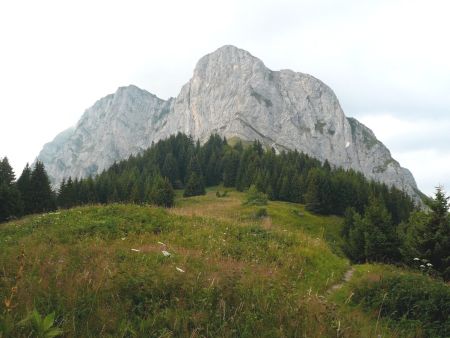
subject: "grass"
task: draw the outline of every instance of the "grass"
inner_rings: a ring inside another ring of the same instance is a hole
[[[2,301],[0,329],[15,337],[28,337],[30,330],[17,324],[35,310],[43,317],[55,312],[55,326],[61,328],[67,337],[346,337],[367,337],[360,332],[377,324],[370,316],[364,317],[365,323],[360,327],[353,325],[355,310],[349,310],[342,299],[346,297],[344,289],[334,296],[337,306],[324,297],[331,285],[338,283],[350,266],[339,250],[339,231],[342,220],[337,217],[322,217],[311,215],[299,204],[270,201],[266,207],[268,217],[254,217],[260,206],[243,206],[244,194],[232,190],[225,198],[216,198],[214,187],[204,196],[183,199],[178,191],[175,208],[165,210],[150,206],[115,204],[104,206],[87,206],[47,214],[30,216],[0,226],[0,296],[1,300],[12,299],[8,307]],[[391,337],[389,327],[382,326],[386,337]],[[163,250],[171,255],[165,257]]]
[[[364,337],[390,336],[395,337],[448,337],[450,330],[450,291],[444,283],[414,271],[399,268],[394,266],[381,264],[364,264],[354,266],[355,272],[352,280],[331,296],[332,300],[340,306],[339,312],[342,316],[354,318],[353,325],[362,328],[362,333]]]

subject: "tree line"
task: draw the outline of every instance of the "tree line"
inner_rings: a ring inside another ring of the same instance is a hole
[[[398,262],[413,258],[425,259],[443,274],[448,274],[449,258],[436,258],[450,252],[450,242],[448,212],[443,206],[446,197],[439,195],[430,202],[430,213],[417,210],[411,198],[399,189],[366,179],[360,172],[332,167],[327,161],[321,162],[299,151],[284,151],[278,154],[274,149],[266,148],[258,141],[244,144],[240,141],[231,143],[217,135],[213,135],[202,145],[186,135],[180,133],[154,144],[146,151],[114,164],[97,176],[80,179],[70,177],[63,180],[57,192],[52,192],[44,166],[40,161],[32,169],[27,165],[19,179],[15,181],[13,172],[6,158],[2,160],[0,168],[0,221],[17,216],[86,204],[123,202],[138,203],[149,203],[169,207],[174,203],[174,189],[182,189],[186,197],[205,194],[205,187],[221,185],[243,191],[253,185],[270,199],[304,204],[308,211],[324,215],[342,215],[345,219],[342,234],[345,244],[344,251],[355,262],[373,261]],[[440,211],[439,217],[434,214],[437,207]]]
[[[14,172],[7,158],[5,156],[0,162],[0,222],[7,220],[11,218],[18,217],[29,214],[45,212],[51,211],[56,209],[56,195],[51,188],[49,179],[42,162],[37,161],[32,169],[27,163],[20,177],[16,181]]]
[[[130,202],[141,203],[151,202],[155,181],[166,180],[174,189],[184,189],[185,196],[203,194],[206,187],[222,184],[226,187],[233,187],[240,191],[244,191],[254,184],[259,191],[267,194],[270,199],[306,204],[307,209],[315,213],[327,215],[332,214],[343,215],[350,206],[360,213],[364,212],[371,198],[377,198],[387,209],[395,224],[407,219],[414,206],[410,197],[402,191],[373,181],[368,181],[361,173],[332,167],[327,161],[323,163],[303,153],[296,151],[285,151],[278,154],[272,149],[266,149],[259,141],[245,145],[239,141],[232,146],[227,140],[213,134],[204,145],[183,134],[178,134],[158,142],[142,153],[114,164],[95,178],[77,179],[68,178],[62,182],[57,199],[58,205],[65,208],[88,203]]]

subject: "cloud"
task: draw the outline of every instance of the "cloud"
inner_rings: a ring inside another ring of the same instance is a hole
[[[386,135],[386,144],[393,148],[394,154],[404,154],[414,151],[436,151],[435,161],[445,150],[446,137],[443,133],[450,107],[450,45],[448,41],[450,2],[443,0],[398,0],[364,1],[304,0],[256,1],[172,0],[156,2],[133,0],[125,2],[104,0],[67,2],[54,0],[30,1],[4,1],[0,5],[0,91],[2,98],[0,109],[0,156],[8,155],[18,173],[28,161],[33,161],[44,143],[49,141],[59,132],[74,124],[86,109],[101,97],[113,92],[120,86],[134,84],[164,98],[177,95],[182,85],[188,81],[199,58],[225,44],[232,44],[245,49],[263,60],[273,70],[287,68],[311,74],[328,84],[336,93],[346,114],[354,117],[371,116],[385,119],[386,113],[396,119],[396,133]],[[379,134],[384,132],[372,124],[376,120],[366,120],[367,124]],[[415,162],[411,162],[410,169],[416,174]],[[424,129],[415,129],[417,124],[426,125]]]
[[[403,118],[394,113],[389,114],[385,113],[360,116],[359,120],[371,128],[375,133],[378,139],[382,141],[391,151],[393,157],[399,161],[401,165],[411,170],[417,182],[420,189],[425,193],[429,195],[433,194],[435,187],[441,184],[450,189],[450,178],[448,169],[450,166],[450,150],[448,146],[450,143],[450,116],[437,120],[432,118]]]

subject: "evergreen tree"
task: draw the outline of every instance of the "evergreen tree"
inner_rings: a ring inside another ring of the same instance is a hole
[[[45,170],[44,163],[37,161],[33,170],[31,174],[30,181],[30,193],[32,201],[31,209],[33,213],[47,212],[55,209],[55,200],[54,195],[51,188],[49,179]]]
[[[191,160],[189,166],[189,171],[190,175],[186,184],[185,189],[183,196],[187,197],[199,195],[203,195],[206,193],[205,188],[203,177],[199,162],[195,155]]]
[[[175,183],[178,179],[179,181],[179,173],[178,164],[173,154],[172,153],[168,153],[165,158],[164,161],[161,171],[161,175],[168,178],[170,182]]]
[[[306,209],[312,212],[320,214],[328,214],[333,211],[331,203],[331,196],[332,198],[330,183],[329,179],[323,171],[319,169],[311,169],[308,175],[307,184],[307,190],[305,196]]]
[[[162,178],[161,176],[156,176],[152,187],[150,201],[158,206],[169,207],[173,207],[174,203],[175,194],[172,186],[167,178],[167,177]]]
[[[21,175],[17,181],[17,187],[19,190],[22,198],[24,210],[24,214],[28,214],[32,213],[32,206],[33,204],[31,190],[31,167],[30,169],[28,162],[23,170]]]
[[[202,177],[199,176],[196,172],[192,172],[186,185],[183,196],[188,197],[200,195],[204,195],[206,193]]]
[[[0,162],[0,185],[3,184],[7,184],[5,185],[9,186],[13,185],[15,178],[15,176],[12,168],[6,156]]]
[[[397,261],[400,257],[399,247],[400,243],[396,230],[392,223],[390,214],[380,200],[372,199],[363,217],[353,209],[347,209],[343,226],[342,233],[345,243],[344,250],[352,260],[359,263],[367,261],[377,261],[384,262]]]
[[[427,214],[415,215],[415,219],[410,220],[406,246],[409,246],[409,252],[413,252],[418,258],[427,260],[437,272],[438,271],[445,280],[450,280],[450,229],[449,206],[449,198],[445,194],[442,187],[437,187],[434,199],[430,203],[431,212]]]
[[[4,181],[0,186],[0,222],[6,221],[11,218],[21,216],[23,212],[23,207],[21,198],[19,190],[13,185],[9,187]]]
[[[365,241],[365,259],[368,261],[379,261],[383,262],[396,261],[400,258],[399,248],[400,244],[395,227],[392,223],[391,216],[386,208],[380,200],[375,199],[371,201],[364,214],[364,221],[366,229],[364,243]]]
[[[23,211],[23,204],[20,193],[16,186],[15,180],[15,176],[12,168],[6,156],[0,162],[0,222],[4,221],[10,218],[15,217],[22,215]]]

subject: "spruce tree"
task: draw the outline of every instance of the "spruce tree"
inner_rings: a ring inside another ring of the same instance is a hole
[[[10,218],[21,216],[23,212],[23,204],[20,193],[16,186],[15,180],[15,176],[12,168],[6,156],[0,162],[0,222],[4,221]]]
[[[189,166],[189,177],[185,187],[185,190],[183,196],[186,197],[201,195],[203,195],[206,193],[205,188],[203,177],[199,162],[195,155],[191,160]]]
[[[37,161],[33,170],[31,174],[30,183],[31,188],[30,191],[32,202],[31,210],[34,213],[46,212],[54,210],[56,206],[55,203],[55,198],[52,190],[50,184],[50,182],[43,163],[39,161]]]
[[[7,184],[5,185],[10,186],[14,183],[15,177],[13,170],[6,156],[0,162],[0,184]]]
[[[28,214],[32,213],[32,203],[33,205],[31,190],[31,167],[30,169],[28,162],[23,170],[21,175],[17,181],[17,187],[19,190],[22,197],[23,204],[24,210],[24,214]]]
[[[21,216],[23,212],[23,207],[20,193],[18,189],[13,185],[9,186],[5,183],[1,183],[0,186],[0,222],[2,222],[12,218]]]
[[[435,196],[430,205],[431,212],[425,216],[417,219],[422,220],[416,223],[410,222],[410,232],[412,233],[408,244],[412,247],[412,251],[416,252],[418,258],[428,260],[435,270],[438,271],[445,280],[450,280],[450,228],[449,205],[449,197],[446,196],[443,188],[439,186],[436,190]]]
[[[196,172],[192,172],[186,185],[185,188],[183,196],[188,197],[200,195],[204,195],[206,193],[202,177],[199,176]]]
[[[150,200],[153,203],[159,206],[168,207],[172,207],[174,204],[175,193],[171,184],[167,177],[162,177],[158,175],[155,178],[152,186]]]

